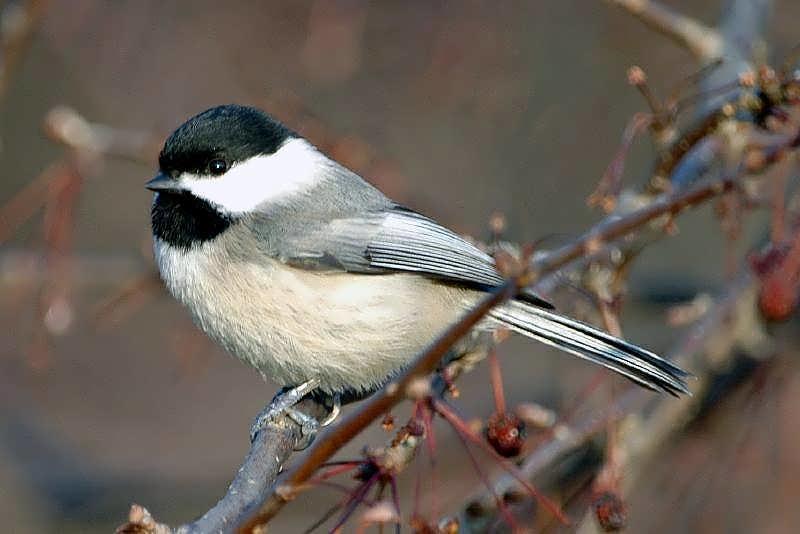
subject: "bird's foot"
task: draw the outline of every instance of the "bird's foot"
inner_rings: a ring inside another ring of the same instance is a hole
[[[285,415],[300,427],[300,436],[295,446],[295,450],[302,450],[308,447],[313,441],[320,429],[332,423],[339,414],[341,404],[338,394],[332,397],[331,411],[324,419],[320,420],[297,409],[295,407],[304,397],[315,390],[319,385],[318,379],[312,379],[296,387],[280,391],[256,418],[250,430],[250,439],[252,444],[259,431],[278,418]]]

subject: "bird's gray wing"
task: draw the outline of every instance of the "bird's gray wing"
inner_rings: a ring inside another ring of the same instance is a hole
[[[502,284],[505,280],[497,271],[492,257],[460,236],[426,217],[403,207],[394,206],[389,209],[350,217],[341,217],[321,224],[307,223],[302,232],[296,232],[280,257],[283,261],[300,267],[324,270],[342,270],[367,274],[398,272],[412,272],[454,283],[491,288]],[[524,296],[526,300],[545,307],[553,306],[531,293]]]
[[[396,208],[387,213],[379,230],[368,243],[365,251],[370,267],[398,271],[413,271],[449,280],[474,283],[489,286],[496,286],[503,283],[503,278],[497,271],[492,257],[452,231],[417,213],[403,208]]]

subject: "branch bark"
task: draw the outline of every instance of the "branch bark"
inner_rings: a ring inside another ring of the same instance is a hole
[[[321,436],[300,462],[277,481],[279,471],[291,455],[299,431],[294,425],[277,422],[258,434],[252,449],[231,485],[227,495],[210,511],[196,522],[179,528],[178,532],[202,532],[232,529],[236,523],[243,532],[259,531],[287,503],[322,464],[370,424],[407,396],[407,387],[433,371],[447,350],[494,306],[515,293],[521,280],[514,279],[483,301],[435,342],[400,378],[366,401],[347,417]],[[676,193],[655,198],[649,205],[626,214],[610,216],[571,244],[533,259],[532,270],[543,282],[557,270],[578,264],[606,245],[663,218],[668,219],[686,209],[703,203],[732,189],[740,177],[738,171],[735,176],[712,179]],[[720,58],[725,50],[742,49],[742,40],[752,44],[761,33],[766,16],[754,16],[747,20],[740,20],[747,7],[747,0],[732,0],[731,7],[735,12],[715,30],[648,0],[607,0],[613,4],[622,7],[689,49],[704,64]],[[560,433],[524,461],[522,468],[530,477],[536,475],[568,451],[572,450],[604,428],[609,416],[605,409]],[[674,357],[695,359],[707,346],[704,341],[713,333],[724,330],[729,312],[746,300],[745,296],[755,286],[751,277],[743,276],[716,308],[673,352]],[[685,402],[666,415],[653,415],[647,422],[654,431],[652,440],[642,451],[660,442],[665,428],[669,428],[692,402]],[[638,390],[631,390],[617,399],[612,410],[615,417],[642,408],[651,397]],[[769,10],[770,0],[756,0],[754,15],[762,15]],[[741,71],[734,66],[724,71],[727,83]],[[745,55],[737,56],[748,58],[753,46],[747,46]],[[654,414],[668,413],[657,409]],[[127,149],[120,152],[138,152]]]
[[[736,89],[724,95],[713,90],[736,79],[739,74],[751,69],[751,54],[762,38],[771,6],[770,0],[729,0],[719,30],[707,28],[654,2],[643,0],[607,0],[627,10],[652,27],[674,39],[694,53],[702,66],[724,57],[726,61],[701,81],[701,90],[709,95],[699,107],[701,116],[720,106]],[[539,446],[522,464],[521,470],[532,479],[540,476],[565,456],[583,446],[596,435],[606,430],[609,419],[619,419],[627,415],[635,419],[632,431],[622,436],[620,446],[624,449],[628,474],[624,481],[629,488],[650,456],[664,443],[669,435],[691,418],[702,400],[702,394],[678,403],[653,398],[631,388],[609,408],[598,411],[568,427],[561,427],[549,441]],[[755,311],[757,281],[746,264],[713,308],[670,352],[671,358],[699,377],[695,390],[701,392],[719,368],[732,358],[737,344],[762,349],[766,346],[762,321]],[[518,490],[513,479],[505,476],[490,493],[481,492],[465,507],[459,518],[465,532],[481,531],[499,515],[494,508],[495,496]],[[692,163],[698,157],[691,152],[669,178],[674,187],[692,183],[705,173],[710,165]],[[774,162],[798,144],[796,137],[780,143],[780,147],[767,151]],[[577,529],[581,532],[598,531],[592,512],[588,512]],[[560,281],[552,275],[541,280],[539,285],[546,293],[554,289]],[[572,243],[559,252],[565,259],[581,257]],[[475,509],[487,514],[476,516]],[[607,224],[614,224],[613,215]],[[711,40],[703,36],[705,31]]]
[[[175,533],[182,534],[230,531],[240,523],[243,517],[248,517],[254,514],[267,489],[273,487],[284,466],[285,460],[290,457],[300,436],[299,428],[291,419],[285,417],[269,425],[259,432],[235,478],[231,483],[225,496],[209,511],[193,523],[179,527]],[[297,408],[316,418],[324,417],[326,409],[313,401],[303,401]]]
[[[311,477],[317,469],[342,447],[374,421],[382,416],[398,403],[409,396],[408,388],[417,380],[424,380],[439,364],[450,348],[489,312],[497,305],[514,296],[525,283],[524,273],[515,277],[486,297],[460,320],[449,328],[422,354],[416,359],[414,364],[397,379],[388,384],[380,391],[365,401],[360,407],[322,436],[299,464],[288,471],[278,486],[272,488],[256,514],[245,518],[239,529],[243,532],[253,532],[263,527],[294,495],[299,487]]]
[[[294,444],[299,437],[299,428],[279,421],[258,434],[248,457],[232,483],[228,492],[213,510],[194,523],[179,527],[178,532],[206,532],[232,528],[231,518],[238,517],[242,522],[238,528],[243,532],[259,531],[288,502],[319,467],[370,424],[407,397],[407,388],[413,381],[422,379],[432,372],[452,345],[465,334],[495,306],[514,295],[520,286],[528,282],[523,273],[486,297],[482,302],[446,331],[403,375],[363,402],[359,408],[319,438],[301,461],[276,483],[275,476],[291,455],[293,449],[288,443]],[[536,259],[532,264],[538,275],[548,275],[573,263],[580,264],[585,256],[604,244],[620,238],[661,217],[677,214],[690,207],[698,205],[732,189],[740,176],[709,180],[686,191],[663,196],[647,206],[623,216],[611,216],[572,243]],[[577,447],[602,428],[608,419],[606,411],[602,416],[587,419],[539,449],[522,466],[527,475],[533,474],[568,451]],[[627,413],[639,407],[644,395],[635,389],[622,397],[614,411],[618,414]],[[275,441],[271,446],[266,440]]]
[[[400,376],[361,404],[356,410],[318,438],[300,462],[287,471],[282,479],[276,484],[276,478],[293,452],[295,443],[301,438],[300,428],[288,418],[282,418],[269,424],[255,436],[251,449],[224,497],[207,513],[195,522],[178,527],[174,532],[182,534],[239,530],[243,532],[260,532],[266,524],[300,489],[322,465],[347,443],[377,419],[384,416],[393,406],[407,398],[416,381],[427,380],[427,376],[434,371],[451,347],[495,306],[514,296],[526,281],[525,273],[521,273],[488,295],[448,329]],[[322,407],[313,401],[305,401],[305,405],[297,407],[310,415],[320,419]],[[137,532],[142,526],[129,521],[118,529],[119,533]],[[153,523],[163,530],[166,525]],[[137,511],[142,508],[137,505],[133,505]]]
[[[695,374],[697,381],[692,388],[695,395],[679,402],[632,387],[616,398],[612,405],[599,408],[573,424],[556,428],[549,440],[539,445],[520,465],[520,471],[531,481],[541,476],[561,459],[580,448],[607,429],[607,423],[636,413],[636,421],[630,424],[631,431],[621,436],[629,484],[636,476],[630,470],[647,464],[646,459],[662,445],[671,433],[679,429],[695,415],[697,406],[703,401],[703,391],[717,371],[733,357],[737,347],[749,347],[753,357],[763,356],[765,348],[769,347],[760,317],[753,313],[757,286],[757,281],[746,265],[712,308],[669,352],[669,359]],[[498,481],[492,492],[480,491],[470,500],[458,516],[465,533],[478,532],[498,518],[495,496],[519,494],[521,489],[514,478],[506,476]],[[477,516],[475,510],[479,510],[483,513]]]

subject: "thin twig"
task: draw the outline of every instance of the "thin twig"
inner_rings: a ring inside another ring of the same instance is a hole
[[[732,189],[736,184],[737,179],[732,177],[713,179],[688,190],[662,196],[645,207],[622,216],[611,216],[602,221],[580,237],[558,249],[535,258],[533,262],[533,271],[541,276],[555,272],[571,262],[600,249],[606,244],[639,229],[649,222],[665,215],[676,215],[688,208],[701,204],[709,199],[720,195]]]
[[[618,420],[627,414],[641,411],[648,403],[655,402],[662,409],[648,410],[651,415],[648,424],[653,433],[646,433],[637,425],[636,440],[645,440],[650,450],[663,440],[666,432],[673,432],[694,413],[695,407],[703,396],[699,395],[676,402],[651,395],[639,388],[632,387],[623,394],[617,397],[611,406],[600,408],[570,425],[557,430],[549,441],[542,443],[524,459],[520,466],[520,471],[529,480],[535,479],[569,453],[578,449],[607,428],[608,421]],[[670,353],[669,359],[693,371],[700,382],[692,388],[697,391],[713,367],[703,359],[706,351],[711,350],[719,357],[730,357],[733,353],[732,348],[742,340],[732,334],[730,319],[736,316],[737,310],[745,310],[753,305],[755,280],[746,268],[732,283],[710,312],[682,338]],[[466,502],[474,508],[484,510],[489,514],[493,509],[493,496],[481,493]],[[494,491],[502,495],[511,491],[517,491],[519,486],[513,477],[505,476],[496,484]],[[462,520],[467,523],[479,520],[483,522],[486,518],[471,518],[470,514],[462,513]],[[714,346],[714,341],[722,337],[727,340],[726,347]],[[745,322],[755,317],[741,312]],[[737,331],[746,331],[749,327],[742,325]]]
[[[500,363],[495,350],[491,350],[489,353],[488,360],[492,389],[495,402],[495,411],[501,416],[505,414],[506,410],[506,406],[502,374]]]
[[[242,527],[248,531],[257,526],[262,526],[283,507],[325,461],[374,420],[383,416],[389,408],[404,398],[406,386],[413,380],[426,376],[436,365],[451,343],[470,329],[491,307],[510,295],[497,293],[489,297],[463,320],[449,329],[447,334],[426,352],[402,378],[363,403],[361,407],[321,437],[298,465],[289,470],[280,485],[271,488],[265,502],[257,513],[252,514],[252,502],[247,508],[246,516],[250,517]],[[735,187],[740,175],[706,182],[676,193],[659,197],[650,205],[627,214],[610,216],[573,243],[537,258],[533,263],[535,274],[544,276],[585,257],[593,255],[596,250],[639,229],[663,216],[674,215],[688,207],[700,204]],[[608,0],[631,11],[638,4],[640,11],[636,14],[694,51],[704,63],[712,61],[718,56],[722,38],[719,33],[685,17],[672,12],[653,2],[644,0]],[[609,416],[605,408],[600,415],[585,419],[561,432],[555,432],[555,440],[536,450],[523,467],[537,472],[551,465],[553,460],[604,428]],[[632,390],[616,400],[612,418],[639,406],[651,397],[639,391]],[[285,456],[275,458],[275,463],[282,467],[291,452],[287,450]],[[703,347],[710,332],[699,329],[700,342]],[[501,293],[515,292],[505,285]],[[270,485],[259,483],[262,492]],[[239,475],[249,472],[246,464]],[[768,0],[752,0],[756,3],[768,3]],[[256,440],[260,440],[268,433],[262,432]],[[756,22],[748,27],[757,28]]]
[[[693,53],[699,60],[710,61],[718,57],[722,49],[722,37],[715,29],[702,24],[694,18],[676,12],[653,0],[605,0],[610,3],[627,11],[652,28],[675,41]]]
[[[45,134],[52,140],[68,148],[78,152],[118,158],[151,165],[155,160],[163,141],[161,137],[148,132],[116,128],[103,124],[90,122],[73,108],[59,106],[50,110],[45,117],[43,127]]]
[[[296,489],[311,477],[318,467],[375,420],[381,417],[396,404],[406,398],[407,387],[415,380],[423,378],[433,371],[451,347],[488,313],[495,306],[515,295],[518,290],[520,280],[512,279],[490,294],[441,335],[433,344],[416,359],[414,364],[398,378],[373,396],[366,400],[362,406],[339,423],[317,441],[299,463],[288,471],[281,481],[280,486],[273,488],[255,514],[244,518],[239,531],[250,532],[266,524],[294,495]]]
[[[256,512],[251,502],[244,515],[226,514],[225,517],[247,517],[240,527],[241,531],[248,532],[267,523],[287,503],[322,464],[376,419],[380,418],[396,404],[406,397],[406,388],[413,381],[427,375],[433,370],[450,347],[487,313],[492,307],[515,294],[518,280],[509,282],[487,297],[475,308],[451,328],[430,347],[402,377],[368,399],[353,413],[319,438],[313,447],[299,463],[288,471],[279,484],[270,489],[264,502]],[[737,182],[733,177],[707,181],[686,191],[660,197],[650,205],[621,217],[609,217],[574,242],[533,261],[538,273],[551,273],[592,251],[597,244],[617,239],[664,215],[677,213],[732,189]],[[557,440],[537,449],[531,460],[535,471],[561,455],[566,450],[572,450],[604,427],[609,418],[620,416],[612,410],[611,416],[606,411],[594,420],[584,421],[576,427],[570,428],[568,435],[557,433]],[[634,391],[617,399],[617,409],[625,413],[642,398],[640,392]],[[239,478],[249,472],[248,462],[240,469]],[[282,466],[291,451],[286,450],[288,455],[274,458]],[[268,484],[259,484],[262,491],[259,500]],[[218,506],[225,508],[226,495]],[[194,531],[190,525],[183,531]],[[259,434],[257,441],[263,439]]]

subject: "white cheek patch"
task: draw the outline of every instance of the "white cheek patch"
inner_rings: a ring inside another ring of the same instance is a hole
[[[180,185],[194,195],[216,205],[231,214],[242,214],[251,212],[258,206],[268,201],[274,201],[289,195],[307,190],[320,181],[325,175],[327,158],[304,139],[294,138],[286,142],[274,154],[257,156],[243,162],[237,163],[224,174],[218,177],[201,177],[189,174],[182,175],[179,180]]]

